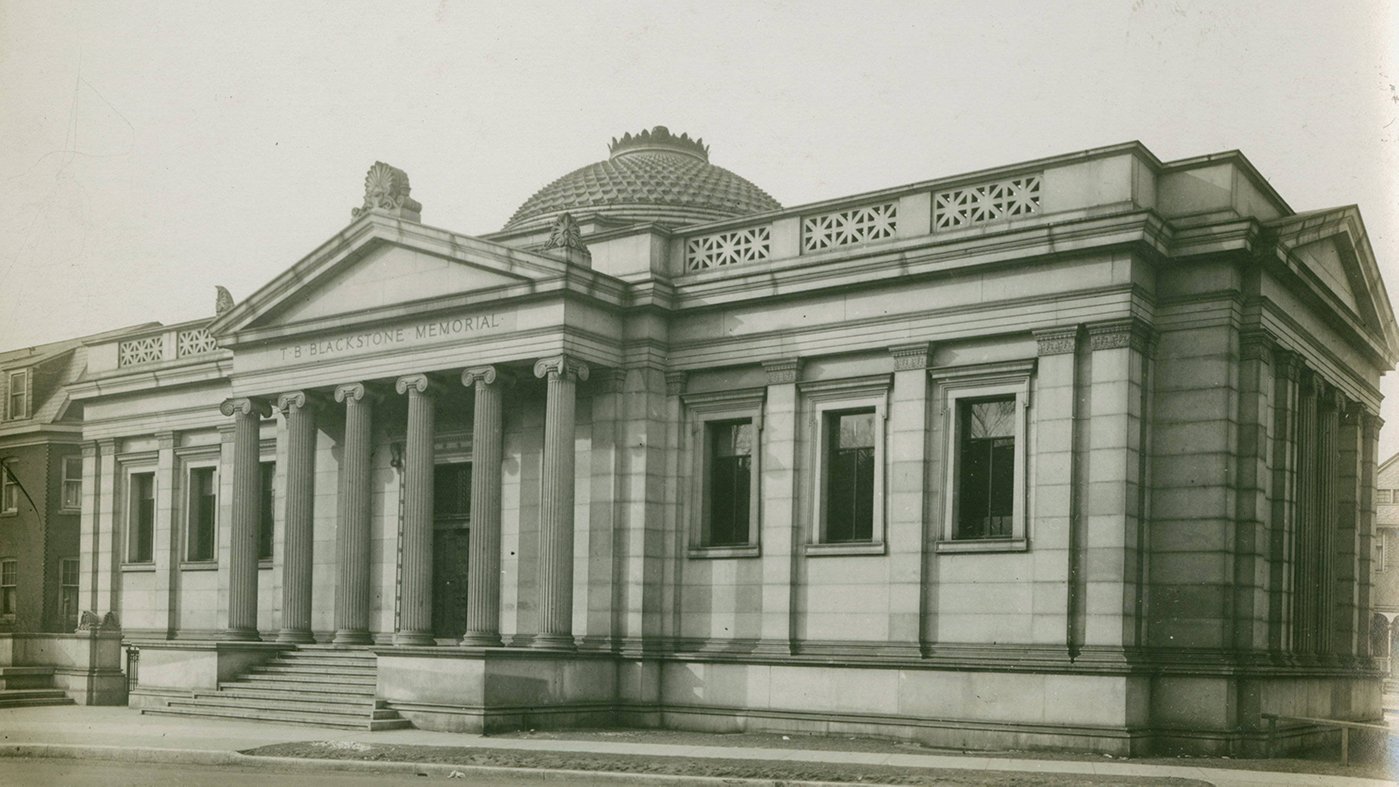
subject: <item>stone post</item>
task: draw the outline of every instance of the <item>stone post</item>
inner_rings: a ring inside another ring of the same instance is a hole
[[[433,645],[432,618],[434,473],[435,404],[438,388],[425,374],[400,377],[395,386],[399,394],[408,394],[408,417],[404,463],[404,511],[402,543],[401,599],[399,626],[393,641],[397,645]]]
[[[369,604],[370,534],[372,407],[374,398],[361,382],[338,386],[334,393],[335,400],[346,404],[343,453],[340,470],[337,504],[339,519],[337,530],[337,565],[339,581],[335,598],[335,627],[334,644],[369,644],[373,641],[368,630]]]
[[[462,385],[473,389],[472,484],[466,630],[461,645],[471,647],[499,646],[501,642],[499,631],[502,456],[503,452],[502,389],[510,379],[491,365],[463,370],[461,377]]]
[[[584,363],[565,355],[538,360],[534,367],[535,377],[547,378],[547,395],[540,508],[539,631],[532,643],[535,648],[572,648],[572,596],[574,528],[574,449],[576,381],[588,379],[589,369]]]
[[[257,624],[258,598],[258,524],[260,512],[260,420],[271,415],[270,406],[264,401],[249,398],[228,399],[219,407],[223,414],[234,418],[233,443],[231,534],[229,560],[229,591],[228,622],[224,635],[226,639],[255,641],[259,639]]]
[[[277,408],[285,418],[287,439],[282,556],[283,569],[282,586],[282,626],[277,638],[280,643],[310,643],[314,641],[311,628],[313,552],[313,517],[315,445],[317,429],[315,415],[319,402],[301,390],[281,395],[277,401]]]

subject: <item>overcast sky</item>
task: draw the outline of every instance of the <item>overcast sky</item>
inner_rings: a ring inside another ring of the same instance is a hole
[[[1358,203],[1392,291],[1399,294],[1399,16],[1388,2],[1080,2],[770,3],[355,3],[69,3],[50,0],[0,0],[0,348],[11,348],[152,320],[175,322],[211,314],[216,283],[243,299],[343,227],[360,201],[364,171],[377,158],[408,171],[426,223],[474,235],[495,230],[540,186],[570,170],[603,158],[609,138],[658,124],[705,138],[714,163],[736,171],[789,205],[1136,139],[1165,160],[1240,148],[1297,211]],[[1384,455],[1399,449],[1399,383],[1386,379]]]

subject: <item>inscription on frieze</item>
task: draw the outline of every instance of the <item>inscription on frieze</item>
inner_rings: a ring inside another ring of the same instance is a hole
[[[515,315],[510,312],[488,312],[428,320],[409,325],[372,329],[289,344],[280,348],[280,360],[314,359],[379,351],[396,347],[409,348],[417,345],[434,344],[445,339],[468,339],[475,336],[493,334],[514,329]]]

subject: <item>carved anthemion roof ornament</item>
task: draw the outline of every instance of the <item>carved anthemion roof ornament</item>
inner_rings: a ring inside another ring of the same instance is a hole
[[[364,200],[362,206],[352,210],[352,217],[357,218],[367,211],[374,210],[382,211],[415,221],[419,220],[422,205],[410,197],[411,190],[408,175],[402,170],[382,162],[375,162],[369,169],[365,178]]]
[[[549,237],[542,248],[546,250],[557,248],[586,251],[586,247],[582,240],[581,227],[570,213],[565,213],[559,215],[555,221]]]
[[[216,316],[221,315],[234,308],[235,302],[229,291],[224,287],[220,285],[216,285],[216,304],[215,308]]]

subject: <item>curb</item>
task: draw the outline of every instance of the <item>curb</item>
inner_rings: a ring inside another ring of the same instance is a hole
[[[275,768],[284,771],[350,771],[371,773],[421,775],[446,778],[457,772],[463,779],[474,775],[534,782],[575,782],[581,779],[606,779],[620,783],[645,784],[667,783],[705,785],[748,785],[752,787],[848,787],[853,782],[837,782],[680,775],[598,770],[568,770],[469,765],[259,756],[234,751],[60,744],[0,744],[0,758],[25,758],[95,760],[115,762]],[[879,787],[880,782],[862,781],[861,786]]]

